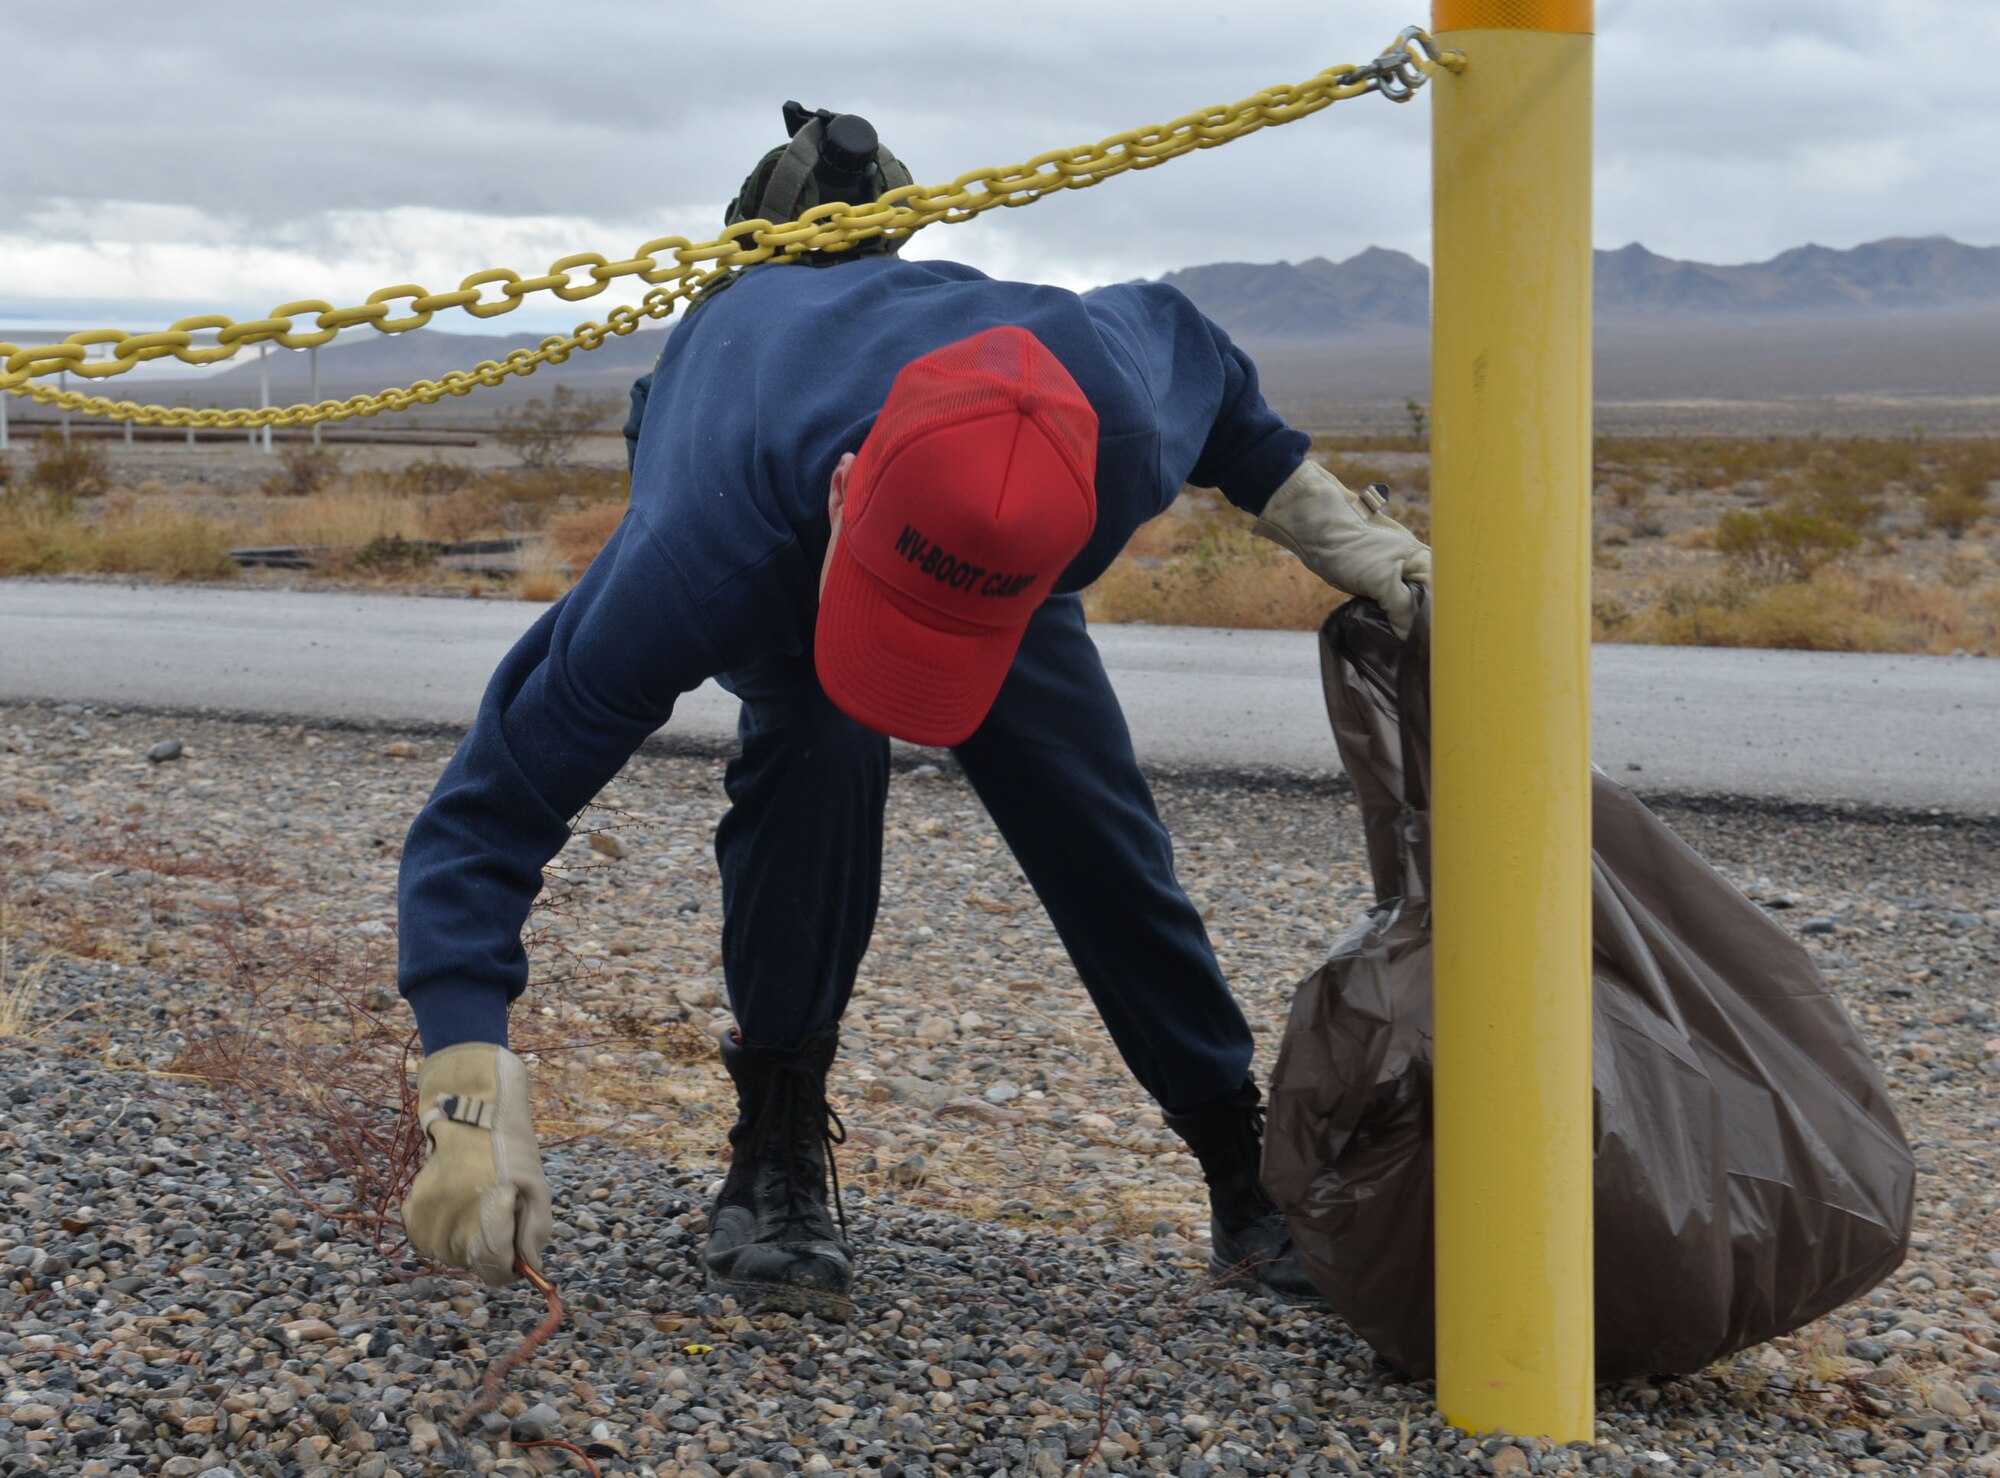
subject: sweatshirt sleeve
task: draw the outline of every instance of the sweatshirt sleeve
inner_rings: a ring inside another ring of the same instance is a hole
[[[1306,459],[1311,437],[1289,426],[1262,398],[1255,363],[1178,289],[1164,283],[1136,283],[1100,288],[1084,298],[1103,335],[1123,352],[1151,396],[1159,433],[1160,475],[1164,486],[1176,490],[1184,483],[1219,488],[1232,504],[1259,515],[1275,489]]]
[[[506,1042],[507,1008],[528,983],[521,931],[541,883],[541,869],[568,841],[570,820],[612,779],[647,736],[668,719],[678,698],[720,668],[681,571],[638,514],[631,511],[576,586],[537,620],[501,662],[485,691],[476,719],[408,833],[399,875],[399,988],[413,1010],[426,1054],[461,1041]]]

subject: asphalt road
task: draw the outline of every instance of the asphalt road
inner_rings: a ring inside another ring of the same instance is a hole
[[[0,698],[89,702],[385,724],[468,722],[496,660],[544,607],[518,602],[10,580],[0,582]],[[2000,660],[1608,646],[1594,652],[1594,756],[1615,779],[1644,794],[1733,795],[1792,802],[1857,804],[2000,817]],[[1220,770],[1332,772],[1338,766],[1320,697],[1315,639],[1308,634],[1106,625],[1095,632],[1143,759],[1152,764]],[[704,745],[725,742],[733,732],[735,701],[710,684],[684,700],[667,732]]]

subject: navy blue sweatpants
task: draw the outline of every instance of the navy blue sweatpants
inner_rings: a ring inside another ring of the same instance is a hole
[[[1079,596],[1049,598],[1034,618],[988,719],[954,753],[1048,913],[1123,1057],[1139,1082],[1169,1111],[1182,1111],[1236,1088],[1246,1078],[1253,1051],[1249,1028],[1223,978],[1199,917],[1174,876],[1170,841],[1136,760],[1125,722],[1084,622]],[[741,699],[740,752],[727,769],[728,810],[715,837],[724,893],[723,961],[731,1005],[744,1040],[761,1045],[791,1046],[843,1013],[877,916],[889,741],[840,713],[820,688],[809,652],[725,674],[721,682]]]

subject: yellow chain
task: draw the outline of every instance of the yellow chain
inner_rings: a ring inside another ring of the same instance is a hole
[[[1056,191],[1080,189],[1312,114],[1339,100],[1378,90],[1400,102],[1438,66],[1463,67],[1462,54],[1437,54],[1427,34],[1411,26],[1371,65],[1330,67],[1302,83],[1270,87],[1236,103],[1188,114],[1170,123],[1118,133],[1093,145],[1049,151],[1017,166],[972,170],[945,186],[903,186],[864,206],[829,201],[785,225],[755,219],[735,224],[717,239],[697,244],[676,236],[648,241],[623,260],[585,251],[560,258],[542,275],[525,278],[504,267],[472,273],[454,291],[435,293],[409,283],[379,289],[357,306],[338,308],[320,299],[281,304],[262,319],[237,321],[218,314],[182,318],[162,331],[134,334],[100,327],[40,347],[0,343],[0,389],[60,408],[139,424],[231,429],[337,422],[428,404],[555,363],[673,312],[676,305],[733,268],[820,251],[838,251],[877,237],[905,238],[928,224],[963,222],[997,206],[1020,207]],[[438,312],[457,308],[482,319],[510,312],[529,296],[546,290],[566,302],[589,298],[627,275],[655,285],[637,307],[620,306],[598,321],[435,380],[312,405],[216,410],[136,403],[33,383],[36,378],[64,372],[103,379],[167,355],[192,365],[218,362],[253,344],[272,342],[292,350],[318,347],[361,323],[386,334],[421,328]],[[86,361],[89,346],[114,344],[113,358]],[[194,332],[216,330],[215,346],[195,347]],[[313,327],[297,330],[293,319],[307,314]]]

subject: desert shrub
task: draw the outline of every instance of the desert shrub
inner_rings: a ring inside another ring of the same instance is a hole
[[[1664,518],[1657,504],[1649,499],[1641,498],[1625,506],[1625,519],[1634,537],[1655,538],[1665,534]]]
[[[629,494],[629,480],[625,469],[606,467],[570,467],[561,469],[516,469],[493,474],[488,481],[496,496],[514,506],[514,520],[537,527],[549,511],[566,504],[586,504],[606,501],[625,502]]]
[[[1420,448],[1427,444],[1428,418],[1426,406],[1413,396],[1405,396],[1405,412],[1409,427],[1409,438],[1412,446]]]
[[[486,484],[494,496],[507,506],[510,525],[539,526],[552,510],[569,500],[570,474],[555,470],[511,469],[492,474]]]
[[[440,496],[454,492],[474,483],[478,475],[474,469],[464,464],[451,461],[437,453],[424,458],[413,459],[391,475],[390,484],[396,492],[421,497]]]
[[[1136,529],[1123,552],[1127,558],[1154,562],[1187,552],[1205,529],[1225,526],[1242,516],[1231,511],[1214,491],[1184,486],[1175,502],[1158,515]]]
[[[1313,630],[1344,599],[1281,547],[1253,537],[1240,514],[1232,524],[1204,528],[1184,551],[1162,560],[1121,559],[1084,594],[1089,619],[1259,629]]]
[[[1960,590],[1969,589],[1992,576],[1993,571],[1985,548],[1978,544],[1965,544],[1952,552],[1945,560],[1941,574],[1942,582],[1950,588]]]
[[[1631,621],[1599,632],[1609,639],[1650,643],[1836,651],[1945,652],[1964,650],[1987,653],[2000,652],[2000,600],[1970,603],[1950,590],[1891,575],[1861,578],[1842,570],[1825,570],[1812,580],[1771,585],[1729,579],[1666,586],[1653,605]]]
[[[505,528],[508,504],[496,489],[481,481],[426,500],[422,506],[421,517],[424,532],[430,537],[448,542],[458,542]]]
[[[1883,482],[1878,476],[1843,459],[1821,456],[1808,465],[1803,476],[1804,496],[1795,492],[1790,500],[1801,505],[1823,520],[1863,533],[1873,525],[1879,514]]]
[[[11,453],[0,452],[0,490],[12,485],[13,466]]]
[[[1959,538],[1986,516],[1993,469],[1974,449],[1967,449],[1945,467],[1937,483],[1927,490],[1924,499],[1926,524],[1953,539]]]
[[[28,475],[29,482],[58,498],[77,498],[97,496],[105,492],[110,484],[109,458],[101,447],[81,438],[66,446],[58,430],[51,428],[44,431],[39,439]]]
[[[1397,495],[1428,491],[1431,484],[1428,465],[1408,467],[1398,471],[1392,471],[1380,465],[1350,456],[1333,455],[1326,459],[1327,468],[1349,488],[1357,490],[1372,483],[1380,482],[1391,488],[1391,506],[1389,512],[1400,519],[1401,515],[1396,506],[1402,499]]]
[[[558,561],[576,575],[580,575],[602,549],[622,520],[626,511],[624,506],[601,502],[573,512],[552,516],[547,525],[546,535]]]
[[[1821,569],[1852,554],[1861,545],[1861,532],[1849,522],[1829,516],[1811,503],[1793,499],[1779,506],[1756,511],[1730,510],[1723,513],[1715,526],[1715,548],[1751,576],[1763,581],[1808,581]]]
[[[1628,475],[1618,474],[1610,477],[1604,486],[1617,507],[1622,510],[1634,507],[1647,501],[1649,486],[1644,480]]]
[[[337,450],[308,443],[287,445],[278,451],[278,469],[261,484],[267,495],[303,497],[323,490],[339,475],[343,461],[342,454]]]
[[[584,396],[565,385],[558,385],[547,398],[539,397],[503,414],[495,439],[516,456],[523,466],[541,472],[561,471],[571,464],[576,448],[584,437],[601,428],[619,409],[612,397],[598,395]]]
[[[1633,619],[1633,611],[1627,603],[1614,597],[1600,594],[1593,596],[1591,604],[1594,640],[1612,640],[1617,632]]]

